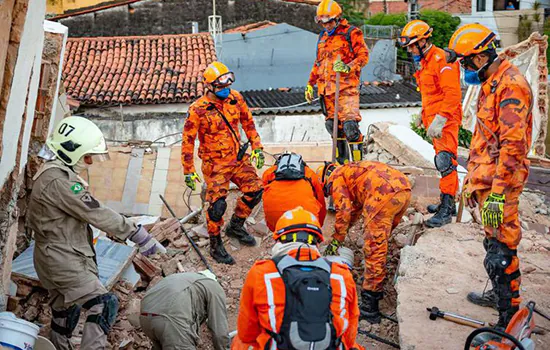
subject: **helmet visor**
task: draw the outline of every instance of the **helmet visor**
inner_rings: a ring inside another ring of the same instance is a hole
[[[319,24],[326,24],[330,22],[335,20],[335,18],[328,16],[315,16],[315,22]]]
[[[88,154],[91,156],[94,163],[97,162],[102,162],[110,160],[110,156],[109,153],[105,153],[103,154]]]
[[[404,47],[408,46],[414,42],[412,41],[416,39],[416,37],[403,36],[399,36],[397,40],[398,45],[402,47]]]
[[[235,79],[234,73],[233,72],[229,72],[227,73],[226,73],[217,78],[212,84],[215,86],[219,87],[220,86],[227,86],[233,83],[234,83]]]

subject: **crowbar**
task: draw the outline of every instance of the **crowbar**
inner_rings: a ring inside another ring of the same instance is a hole
[[[340,83],[340,72],[336,72],[336,87],[334,107],[333,125],[332,136],[333,141],[332,150],[332,163],[335,164],[336,162],[337,145],[338,125],[338,113],[339,105]],[[329,198],[329,209],[334,207],[334,203],[333,198],[331,195]],[[341,59],[339,54],[337,57],[337,61]]]
[[[179,220],[175,214],[175,213],[166,201],[164,197],[163,196],[159,194],[159,196],[162,201],[174,219],[178,220],[178,221],[182,230],[182,231],[189,241],[191,245],[196,252],[197,253],[204,264],[210,272],[214,273],[212,269],[194,241],[188,234],[183,225]]]

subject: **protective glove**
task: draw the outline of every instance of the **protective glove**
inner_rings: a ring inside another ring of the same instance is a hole
[[[501,194],[491,193],[483,204],[482,211],[481,209],[482,225],[497,228],[503,223],[504,215],[505,194]]]
[[[217,278],[215,274],[211,271],[207,269],[199,272],[198,273],[200,274],[215,281],[217,281]]]
[[[338,72],[346,74],[350,72],[351,71],[351,67],[340,60],[337,60],[333,65],[333,70],[336,72]]]
[[[147,256],[154,254],[158,252],[162,253],[166,253],[166,249],[150,234],[148,233],[146,229],[139,225],[138,230],[131,236],[129,238],[132,242],[136,243],[139,247],[139,251],[142,255]]]
[[[253,165],[254,164],[255,164],[257,169],[261,169],[264,165],[265,159],[262,149],[256,149],[254,150],[253,150],[250,158]]]
[[[338,255],[338,249],[340,248],[341,244],[341,242],[334,238],[333,238],[325,250],[323,255],[326,256],[333,256]]]
[[[424,128],[424,126],[422,120],[421,114],[416,114],[412,116],[412,120],[413,124],[416,128]]]
[[[438,139],[442,137],[442,131],[448,119],[438,114],[437,113],[434,119],[430,125],[427,131],[427,136],[431,138],[436,138]]]
[[[311,104],[314,98],[314,90],[312,85],[308,84],[305,90],[305,100],[310,104]]]
[[[185,179],[184,179],[186,186],[192,190],[193,191],[195,191],[196,187],[196,183],[201,181],[201,180],[197,173],[195,172],[189,174],[185,174]]]
[[[466,206],[473,209],[474,208],[477,206],[477,198],[475,192],[463,191],[463,196]]]

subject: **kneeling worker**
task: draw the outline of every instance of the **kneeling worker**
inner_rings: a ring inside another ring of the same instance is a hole
[[[168,349],[195,349],[199,342],[200,326],[206,321],[209,329],[212,333],[212,338],[215,350],[225,350],[229,348],[228,325],[226,311],[225,293],[212,272],[207,270],[197,273],[181,273],[173,274],[163,279],[146,293],[141,303],[140,324],[144,333],[153,341],[153,350]]]
[[[300,155],[293,153],[285,153],[279,157],[275,164],[269,168],[264,172],[263,179],[264,190],[263,199],[264,214],[268,228],[273,232],[275,231],[275,226],[279,218],[287,211],[300,206],[312,213],[317,217],[322,227],[326,214],[326,205],[321,184],[316,173],[305,163]]]
[[[336,211],[335,232],[329,245],[325,251],[325,255],[335,255],[345,239],[348,230],[361,213],[363,217],[365,269],[361,295],[362,302],[360,307],[361,317],[371,323],[380,323],[381,315],[379,308],[379,302],[383,297],[383,283],[386,276],[386,264],[388,249],[388,240],[393,229],[397,226],[409,205],[411,197],[411,186],[406,176],[384,163],[365,161],[338,166],[328,163],[319,169],[326,197],[332,195]]]
[[[364,349],[355,342],[358,330],[359,313],[355,282],[347,265],[328,261],[320,256],[318,246],[323,240],[320,224],[315,215],[299,207],[283,214],[277,223],[273,237],[277,241],[272,250],[272,259],[257,261],[249,271],[242,290],[238,320],[238,333],[232,343],[232,349],[290,349],[294,348],[327,349],[335,349],[341,346],[345,349]]]

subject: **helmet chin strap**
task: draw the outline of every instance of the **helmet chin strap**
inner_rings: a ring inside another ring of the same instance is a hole
[[[414,43],[415,44],[418,50],[421,57],[424,58],[426,53],[430,50],[433,45],[433,44],[430,43],[428,46],[428,41],[426,41],[426,44],[425,44],[421,47],[418,41]]]

